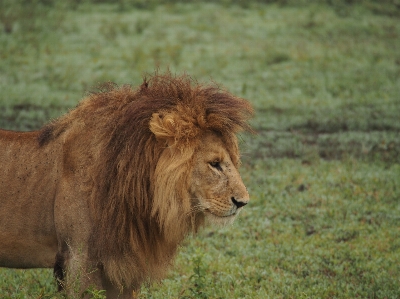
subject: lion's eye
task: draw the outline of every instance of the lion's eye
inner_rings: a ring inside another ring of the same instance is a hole
[[[211,164],[209,165],[216,169],[220,171],[222,171],[222,169],[221,165],[219,161],[215,161],[208,163]]]

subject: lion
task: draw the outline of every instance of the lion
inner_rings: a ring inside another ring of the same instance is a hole
[[[131,298],[144,282],[161,280],[173,260],[179,245],[188,234],[195,233],[207,222],[222,225],[230,224],[249,201],[249,195],[238,171],[240,160],[237,133],[252,130],[248,122],[253,113],[250,103],[213,84],[203,85],[185,75],[175,75],[168,72],[147,77],[137,89],[127,85],[118,86],[110,83],[97,92],[88,94],[75,108],[37,131],[29,132],[0,131],[0,266],[12,268],[52,268],[61,288],[72,298],[80,296],[89,287],[105,290],[107,298]]]

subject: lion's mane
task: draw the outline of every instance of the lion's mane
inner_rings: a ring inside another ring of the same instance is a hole
[[[133,89],[127,85],[119,87],[110,83],[99,92],[91,94],[74,109],[64,116],[43,128],[39,137],[39,144],[43,146],[55,139],[62,138],[75,145],[71,145],[75,154],[87,156],[87,175],[82,185],[87,186],[88,200],[92,216],[93,230],[88,244],[90,258],[94,261],[98,261],[111,281],[119,286],[140,285],[144,280],[161,278],[175,254],[179,242],[189,233],[196,230],[203,222],[203,216],[192,210],[188,190],[188,178],[198,138],[202,132],[210,130],[218,133],[224,141],[234,161],[239,162],[239,154],[236,140],[233,136],[241,130],[251,130],[247,122],[253,111],[248,102],[231,94],[215,85],[203,85],[199,84],[186,75],[176,76],[166,73],[152,76],[144,81],[139,88]],[[81,138],[73,137],[85,134],[85,141]]]

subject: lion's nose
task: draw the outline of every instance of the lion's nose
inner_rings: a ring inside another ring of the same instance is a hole
[[[246,205],[247,203],[248,202],[239,201],[234,198],[236,197],[231,197],[231,200],[236,207],[239,208],[240,208]]]

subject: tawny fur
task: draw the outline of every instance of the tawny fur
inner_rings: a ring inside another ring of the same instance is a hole
[[[197,231],[204,221],[204,210],[195,208],[200,203],[191,197],[191,180],[196,155],[202,139],[217,140],[222,143],[236,172],[239,162],[239,152],[235,134],[242,130],[251,130],[247,122],[253,111],[249,103],[213,85],[202,86],[186,76],[175,77],[167,73],[162,75],[157,74],[135,89],[128,86],[118,87],[109,83],[101,92],[91,94],[67,114],[43,127],[39,132],[30,133],[36,140],[32,150],[19,155],[37,155],[31,152],[37,151],[41,166],[43,162],[57,166],[43,166],[46,173],[36,174],[44,176],[48,173],[54,177],[45,180],[53,188],[45,194],[55,193],[54,210],[54,227],[49,228],[50,244],[58,243],[54,256],[63,261],[84,260],[81,265],[89,271],[90,266],[104,274],[103,278],[92,279],[93,284],[101,286],[99,279],[108,281],[119,290],[128,289],[138,289],[143,281],[161,279],[176,253],[177,246],[188,233]],[[14,132],[0,131],[0,141],[11,148],[5,140],[10,134],[18,143],[23,143]],[[236,184],[241,191],[236,193],[247,194],[240,182]],[[82,250],[81,258],[72,251]],[[2,264],[2,250],[0,244],[0,267]],[[0,154],[7,159],[9,151]],[[45,249],[51,252],[54,244]],[[66,270],[75,268],[66,264]],[[58,272],[62,265],[56,263]],[[4,266],[14,266],[9,264],[3,262]],[[38,262],[36,266],[45,265]],[[23,188],[15,184],[15,188]]]

